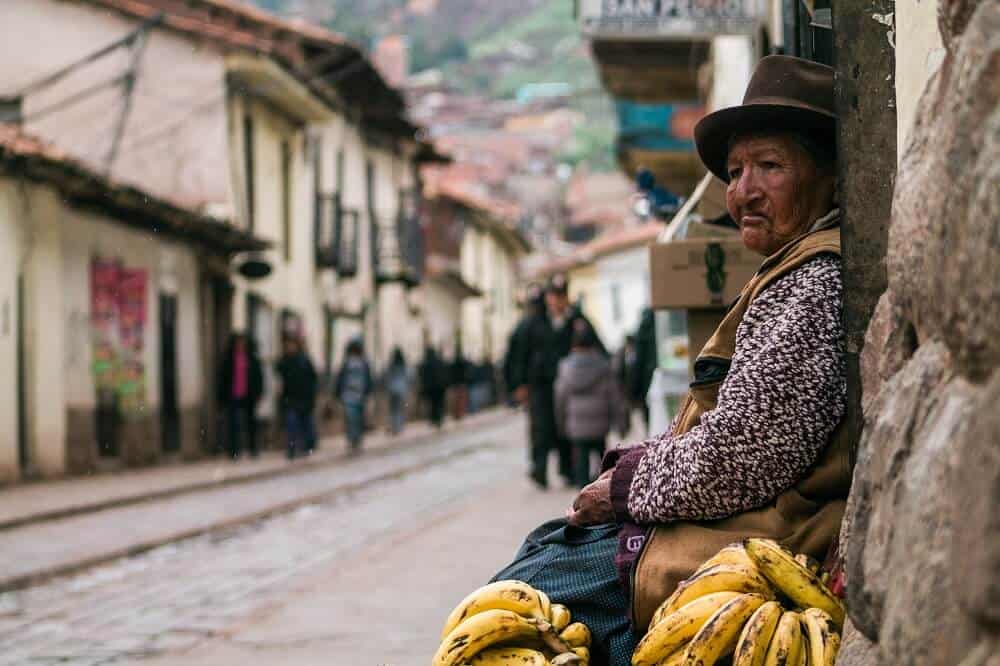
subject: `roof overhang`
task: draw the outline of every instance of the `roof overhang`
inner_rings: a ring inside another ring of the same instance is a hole
[[[335,108],[320,98],[297,78],[269,58],[242,54],[232,54],[226,57],[226,66],[230,85],[236,90],[262,99],[286,114],[303,122],[321,123],[335,118]]]
[[[67,205],[91,211],[127,226],[156,233],[164,237],[198,246],[216,255],[226,255],[238,252],[269,249],[271,244],[223,221],[177,204],[135,187],[114,182],[76,161],[63,156],[49,146],[23,135],[4,132],[0,134],[0,175],[50,186],[56,190]]]

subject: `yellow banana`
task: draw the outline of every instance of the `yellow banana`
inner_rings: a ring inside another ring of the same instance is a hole
[[[686,651],[683,647],[659,663],[659,666],[681,666],[684,664],[686,656]]]
[[[587,663],[579,656],[573,652],[566,652],[555,656],[550,663],[553,666],[586,666]]]
[[[755,566],[747,554],[741,543],[733,543],[724,547],[713,556],[700,565],[696,571],[696,574],[710,567],[722,564],[750,567],[751,568]]]
[[[576,622],[568,625],[559,635],[562,640],[570,646],[574,648],[579,647],[589,647],[591,644],[591,633],[588,627],[584,623]]]
[[[828,637],[828,641],[824,651],[825,659],[828,661],[825,663],[832,665],[836,663],[836,659],[841,645],[841,636],[839,633],[831,632]]]
[[[839,646],[839,637],[832,619],[826,611],[816,608],[810,608],[800,613],[803,631],[808,638],[809,660],[810,666],[834,666],[837,648],[831,648],[831,641],[834,636]]]
[[[742,629],[744,625],[755,611],[767,601],[763,596],[756,594],[743,594],[728,602],[709,618],[688,644],[685,654],[684,666],[710,666],[734,651]]]
[[[550,666],[550,662],[542,652],[532,649],[516,647],[498,647],[484,650],[467,662],[469,666]]]
[[[767,651],[764,666],[799,666],[802,650],[802,635],[799,620],[799,615],[793,611],[787,611],[782,614]]]
[[[489,609],[471,616],[464,620],[445,637],[432,661],[432,666],[454,666],[465,663],[481,652],[494,645],[501,642],[521,641],[526,642],[538,640],[542,631],[550,629],[547,622],[526,618],[513,611],[502,609]]]
[[[589,648],[581,647],[572,649],[572,651],[559,654],[552,659],[551,664],[553,666],[573,665],[576,666],[589,666],[590,653]]]
[[[446,622],[442,632],[442,639],[466,619],[484,611],[493,609],[508,610],[523,616],[544,620],[549,619],[543,610],[543,604],[536,590],[531,586],[519,581],[508,580],[491,583],[482,587],[468,595],[452,612]]]
[[[535,589],[536,592],[539,598],[542,612],[545,617],[551,621],[551,601],[547,594],[540,590]]]
[[[558,633],[564,630],[570,624],[571,618],[571,614],[568,608],[561,604],[552,604],[550,616],[553,629]]]
[[[712,615],[728,602],[741,595],[736,592],[716,592],[699,597],[666,616],[658,623],[651,626],[634,651],[632,658],[632,666],[656,666],[674,654],[691,639]]]
[[[764,662],[771,640],[783,612],[781,605],[775,601],[768,601],[757,609],[744,626],[736,646],[733,659],[733,666],[761,666]]]
[[[656,611],[650,623],[651,628],[665,617],[694,599],[712,593],[726,591],[744,593],[756,593],[771,599],[774,595],[771,585],[757,572],[755,567],[729,564],[719,564],[705,569],[679,584],[675,591]]]
[[[843,625],[845,610],[841,602],[822,582],[819,576],[797,562],[793,555],[772,540],[751,538],[745,541],[745,547],[749,556],[754,560],[763,575],[782,593],[802,608],[816,607],[827,612],[839,628]]]

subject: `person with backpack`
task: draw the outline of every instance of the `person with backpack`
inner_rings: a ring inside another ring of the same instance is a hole
[[[595,334],[588,328],[581,328],[573,333],[570,354],[559,363],[555,389],[555,408],[557,425],[560,435],[571,442],[573,474],[573,482],[581,489],[597,477],[590,471],[598,466],[604,453],[608,434],[614,428],[621,432],[626,430],[627,411],[626,403],[607,357],[598,350]],[[591,465],[592,457],[597,465]]]
[[[393,350],[390,362],[384,374],[383,383],[389,399],[390,432],[394,435],[398,435],[404,427],[406,402],[409,392],[409,374],[405,359],[400,349],[397,347]]]
[[[347,344],[345,359],[339,372],[336,384],[336,395],[344,408],[346,432],[351,454],[360,453],[365,424],[365,412],[367,400],[372,390],[372,382],[370,366],[364,356],[363,344],[360,339],[355,338]]]

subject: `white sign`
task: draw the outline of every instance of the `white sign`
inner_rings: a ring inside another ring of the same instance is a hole
[[[746,34],[756,30],[761,13],[759,0],[580,0],[580,22],[582,34],[590,37],[626,39],[697,39],[726,34]]]

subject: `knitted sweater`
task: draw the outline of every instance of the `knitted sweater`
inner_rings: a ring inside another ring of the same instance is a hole
[[[822,452],[846,408],[846,374],[843,348],[841,263],[839,257],[822,254],[774,282],[753,300],[738,328],[735,350],[730,369],[720,388],[716,408],[703,414],[699,425],[677,438],[665,433],[618,455],[612,480],[612,500],[619,519],[625,523],[651,524],[685,520],[716,520],[763,506],[800,481]],[[626,553],[620,564],[632,564]],[[638,533],[626,526],[625,532]]]

